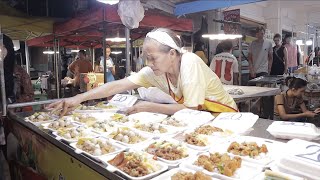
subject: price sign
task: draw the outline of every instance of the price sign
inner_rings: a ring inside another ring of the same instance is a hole
[[[130,107],[134,105],[137,100],[137,97],[131,95],[123,94],[116,94],[110,101],[109,103],[116,106],[123,107]]]
[[[320,164],[320,146],[318,145],[313,144],[311,145],[306,146],[305,150],[306,152],[301,154],[297,154],[296,156],[301,158],[303,159],[310,160],[319,164],[317,165],[320,165],[319,162]]]
[[[220,120],[242,120],[243,118],[243,114],[241,113],[231,113],[227,114],[228,113],[224,114],[225,115],[219,117],[218,115],[219,119]]]
[[[287,122],[283,121],[282,123],[281,121],[281,125],[289,126],[287,125],[294,126],[302,126],[306,127],[309,125],[307,123],[297,122]]]

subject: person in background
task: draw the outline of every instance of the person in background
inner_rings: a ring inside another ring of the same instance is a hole
[[[239,76],[238,62],[234,55],[230,53],[232,52],[233,45],[231,40],[225,40],[220,43],[223,50],[223,52],[219,54],[215,55],[211,62],[210,67],[220,79],[223,84],[232,85],[238,85],[238,74]]]
[[[198,42],[195,46],[194,53],[197,55],[203,60],[205,64],[208,64],[208,59],[205,54],[204,51],[204,43],[200,42]]]
[[[15,63],[15,57],[14,46],[12,41],[11,38],[3,34],[3,44],[6,51],[7,52],[3,62],[4,70],[5,88],[6,94],[8,101],[8,103],[13,102],[15,101],[15,97],[13,89],[14,89],[14,77],[13,75]]]
[[[179,37],[171,30],[163,28],[159,28],[152,31],[147,34],[143,44],[143,56],[148,62],[148,67],[144,67],[137,73],[131,75],[130,77],[108,83],[84,93],[78,95],[49,105],[48,108],[53,108],[54,110],[63,109],[60,115],[62,116],[69,111],[72,110],[82,102],[89,100],[107,97],[129,90],[136,89],[140,87],[156,87],[171,96],[177,103],[175,104],[163,104],[141,101],[137,103],[132,107],[127,110],[128,115],[140,112],[148,112],[161,113],[171,115],[178,111],[186,108],[200,110],[206,110],[212,112],[238,112],[237,105],[231,96],[225,91],[219,78],[214,73],[198,56],[193,53],[182,53],[182,43]]]
[[[286,47],[288,56],[287,61],[288,73],[294,73],[294,71],[298,69],[297,58],[297,46],[293,43],[291,35],[286,35],[284,39],[284,47]]]
[[[87,60],[86,56],[86,52],[84,50],[80,50],[78,54],[78,58],[73,62],[69,65],[68,70],[73,73],[74,77],[74,86],[78,87],[80,84],[80,75],[81,73],[85,73],[92,72],[93,70],[93,68],[91,62]]]
[[[320,109],[318,109],[314,112],[310,111],[307,109],[302,97],[305,91],[307,85],[307,81],[304,80],[299,78],[292,77],[288,77],[286,80],[288,88],[290,88],[288,90],[275,97],[274,110],[274,120],[278,120],[293,121],[305,122],[308,118],[312,118],[318,113]]]
[[[115,80],[114,76],[115,74],[115,66],[111,57],[110,58],[111,51],[111,47],[108,45],[107,44],[106,51],[106,57],[105,59],[102,55],[100,58],[100,70],[98,71],[103,72],[104,72],[104,61],[106,64],[106,76],[107,82],[111,82]]]
[[[287,67],[287,61],[288,55],[286,47],[282,46],[281,39],[281,35],[279,34],[275,34],[274,38],[273,38],[275,45],[273,48],[273,61],[271,69],[270,75],[282,75],[286,73],[288,68]]]
[[[269,40],[265,40],[264,37],[265,33],[265,29],[262,27],[258,27],[256,30],[256,34],[257,40],[253,41],[250,46],[249,48],[249,52],[248,56],[249,64],[250,77],[251,79],[262,76],[270,74],[273,58],[272,53],[273,49],[272,48],[272,44]]]

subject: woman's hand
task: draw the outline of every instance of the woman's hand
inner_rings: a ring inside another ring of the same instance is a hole
[[[132,114],[140,112],[153,112],[154,108],[152,107],[155,107],[155,103],[145,101],[141,101],[139,102],[135,105],[134,106],[129,108],[126,112],[128,114]]]
[[[67,113],[73,110],[83,101],[81,97],[77,95],[77,96],[72,97],[53,103],[49,105],[48,105],[46,109],[50,109],[52,112],[61,110],[60,115],[60,117],[64,116]]]
[[[307,111],[303,114],[307,117],[312,118],[317,114],[315,113],[310,111]]]
[[[320,113],[320,108],[318,108],[313,112],[317,114]]]

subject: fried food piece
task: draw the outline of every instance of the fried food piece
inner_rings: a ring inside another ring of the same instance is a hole
[[[195,131],[195,133],[207,135],[211,135],[215,132],[223,132],[223,130],[219,128],[208,125],[206,125],[204,126],[198,127]]]
[[[206,175],[203,173],[199,171],[198,171],[194,174],[190,172],[185,172],[179,171],[181,172],[178,172],[171,177],[171,180],[211,180],[212,178],[210,176]]]
[[[250,143],[244,142],[240,144],[236,142],[232,142],[229,146],[228,148],[228,152],[232,153],[232,154],[244,156],[249,156],[253,158],[257,156],[259,156],[260,153],[267,153],[268,151],[268,150],[265,144],[262,144],[261,147],[256,144],[258,143],[254,142],[248,142]]]

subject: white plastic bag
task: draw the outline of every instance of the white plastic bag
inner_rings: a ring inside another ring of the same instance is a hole
[[[144,9],[141,3],[140,4],[140,0],[120,0],[120,2],[118,4],[118,14],[120,17],[123,24],[130,29],[138,28],[139,27],[139,23],[144,17]]]

